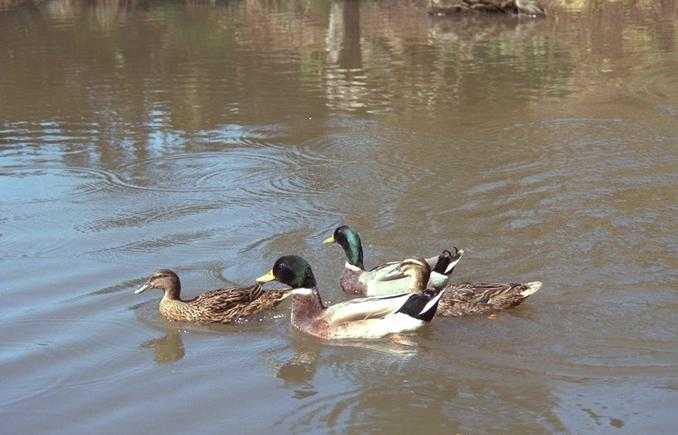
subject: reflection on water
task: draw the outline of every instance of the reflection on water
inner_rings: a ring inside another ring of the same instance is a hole
[[[162,337],[149,340],[141,344],[142,349],[143,348],[152,350],[155,362],[161,364],[173,363],[183,358],[185,354],[184,347],[180,332],[173,328],[165,328],[165,335]]]
[[[267,358],[273,359],[276,372],[276,377],[284,381],[293,391],[293,398],[303,399],[317,393],[313,382],[318,368],[319,362],[323,357],[323,349],[344,349],[351,351],[359,351],[369,354],[374,353],[401,358],[413,357],[416,353],[418,344],[414,336],[398,335],[375,341],[332,341],[322,343],[313,337],[307,337],[296,331],[292,331],[290,339],[291,349],[287,347],[283,349],[272,349]],[[326,357],[325,361],[327,365],[335,364]],[[281,361],[280,354],[286,355]]]
[[[15,432],[165,432],[218,431],[248,422],[248,431],[519,432],[665,432],[675,423],[677,274],[675,209],[678,130],[678,1],[554,1],[545,20],[506,16],[428,17],[424,1],[108,1],[54,0],[17,8],[0,1],[0,289],[3,300],[0,339],[3,385],[0,412],[4,427]],[[368,264],[462,245],[467,252],[457,280],[544,280],[544,288],[527,303],[496,318],[438,320],[417,334],[369,343],[322,343],[290,329],[288,305],[237,326],[167,324],[157,316],[157,294],[132,295],[142,278],[160,267],[180,270],[188,297],[202,289],[250,282],[282,254],[299,253],[310,259],[328,304],[345,299],[336,284],[344,257],[319,242],[341,222],[360,228]],[[163,397],[163,406],[137,406]]]
[[[305,399],[317,394],[313,381],[316,373],[321,352],[321,348],[318,343],[311,340],[304,340],[296,334],[292,334],[291,345],[292,343],[291,356],[289,349],[275,349],[270,355],[271,359],[278,360],[275,364],[276,377],[284,382],[285,387],[291,389],[291,396],[296,399]],[[284,356],[282,360],[278,359],[281,352]]]

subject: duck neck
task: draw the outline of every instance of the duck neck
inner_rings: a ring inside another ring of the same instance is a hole
[[[344,240],[340,241],[340,244],[344,251],[348,262],[352,265],[364,270],[363,255],[362,245],[360,238],[357,233],[349,233]]]
[[[325,308],[318,291],[315,287],[300,290],[309,291],[307,292],[294,294],[292,304],[292,323],[302,323],[311,320],[319,315]]]
[[[164,289],[164,294],[163,299],[173,301],[180,301],[181,284],[178,280],[172,280]]]

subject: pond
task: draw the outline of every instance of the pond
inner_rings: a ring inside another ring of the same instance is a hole
[[[0,354],[0,418],[7,433],[266,432],[437,433],[670,432],[677,422],[678,382],[678,1],[563,1],[544,19],[508,16],[431,17],[418,1],[97,1],[55,0],[0,10]],[[457,281],[544,281],[542,289],[521,306],[494,316],[441,319],[396,343],[389,339],[329,344],[296,332],[289,325],[289,304],[239,325],[215,327],[166,322],[156,312],[161,292],[132,293],[156,268],[172,268],[180,274],[186,296],[220,286],[249,284],[283,254],[301,254],[312,264],[326,302],[345,300],[337,282],[345,261],[341,250],[320,243],[344,222],[359,229],[367,266],[413,255],[433,255],[454,245],[467,251],[452,277]]]

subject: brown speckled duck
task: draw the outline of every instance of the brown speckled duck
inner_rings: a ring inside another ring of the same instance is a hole
[[[251,287],[239,288],[225,288],[209,291],[189,300],[182,300],[180,296],[181,286],[179,278],[175,272],[163,268],[154,273],[143,286],[136,290],[134,294],[139,294],[150,288],[163,290],[164,294],[159,304],[159,313],[169,320],[178,321],[222,323],[230,323],[237,320],[274,307],[290,294],[290,290],[263,290],[261,285],[257,283]]]
[[[538,281],[524,283],[464,283],[448,284],[444,298],[440,300],[438,315],[443,316],[457,317],[476,314],[490,314],[520,305],[527,297],[537,292],[543,284]]]
[[[479,12],[490,13],[500,13],[507,14],[526,15],[534,17],[546,15],[538,0],[429,0],[429,13],[435,15],[442,15]]]
[[[316,281],[310,266],[303,258],[296,256],[283,256],[276,261],[271,271],[256,280],[261,283],[275,280],[293,287],[291,323],[296,328],[305,333],[324,339],[366,339],[379,338],[391,334],[415,330],[430,322],[436,311],[442,293],[430,290],[419,293],[406,293],[377,297],[359,298],[325,307],[318,292]],[[398,269],[398,272],[406,275],[413,273],[408,267]],[[424,284],[429,280],[427,275],[424,279]]]

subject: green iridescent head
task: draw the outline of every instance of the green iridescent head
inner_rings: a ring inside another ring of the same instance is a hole
[[[325,244],[337,243],[342,247],[349,263],[364,270],[362,245],[359,234],[351,226],[344,225],[337,228],[334,232],[333,236],[326,239],[322,242]]]

